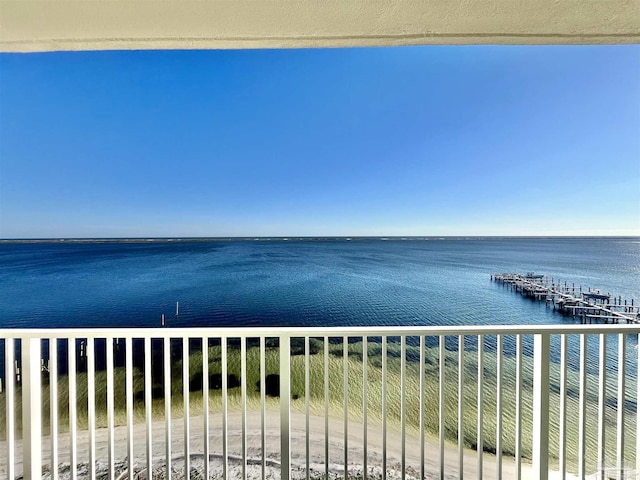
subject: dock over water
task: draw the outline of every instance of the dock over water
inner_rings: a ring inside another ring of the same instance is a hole
[[[597,289],[587,288],[583,289],[582,285],[563,283],[549,279],[544,275],[529,272],[525,274],[515,273],[498,273],[490,275],[492,280],[503,285],[524,296],[540,301],[545,301],[547,305],[563,313],[580,318],[583,323],[589,323],[600,322],[616,324],[620,323],[635,324],[640,324],[640,305],[636,304],[633,299],[629,300],[613,296],[609,293],[604,293]]]

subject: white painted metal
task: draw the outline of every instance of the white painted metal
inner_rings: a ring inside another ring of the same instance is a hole
[[[182,379],[183,415],[183,443],[185,475],[186,480],[190,480],[190,409],[189,386],[189,341],[188,337],[183,337],[182,342]]]
[[[223,410],[222,415],[222,435],[223,465],[223,478],[226,480],[229,472],[228,467],[228,392],[227,379],[228,375],[227,368],[227,351],[228,343],[226,337],[221,337],[221,364],[222,386],[222,406]]]
[[[290,401],[291,397],[290,366],[290,336],[280,336],[280,425],[281,447],[281,480],[290,480],[291,470],[290,433]]]
[[[560,371],[560,391],[559,434],[559,466],[560,480],[566,480],[566,431],[566,404],[567,382],[567,334],[561,334],[560,337],[561,344]]]
[[[266,388],[265,384],[266,380],[266,348],[265,344],[266,340],[264,337],[260,337],[260,386],[261,408],[261,474],[262,480],[266,480]]]
[[[126,407],[127,429],[127,460],[129,476],[130,478],[134,476],[134,448],[133,425],[133,355],[132,338],[130,337],[125,340],[125,357],[126,369],[125,373],[126,391]]]
[[[51,480],[58,480],[59,476],[58,467],[58,360],[57,339],[49,339],[49,374],[50,396],[50,427],[51,449]]]
[[[477,476],[478,480],[482,480],[483,474],[483,380],[484,374],[483,361],[484,335],[478,335],[478,344],[477,346],[478,360],[477,403]]]
[[[586,400],[586,361],[587,355],[586,334],[617,333],[619,338],[618,364],[618,385],[617,436],[617,461],[619,469],[623,467],[624,441],[624,408],[626,397],[625,386],[626,335],[637,334],[640,329],[639,325],[608,325],[606,330],[589,326],[580,326],[580,330],[562,326],[549,328],[545,326],[536,329],[536,342],[542,342],[542,347],[536,344],[535,359],[534,392],[543,401],[540,407],[534,395],[534,469],[538,470],[542,479],[548,472],[544,462],[548,460],[548,409],[544,408],[545,394],[548,403],[549,384],[543,380],[548,374],[550,361],[548,344],[550,335],[560,333],[561,337],[560,374],[560,474],[564,479],[566,468],[566,457],[563,447],[566,442],[566,407],[565,394],[567,386],[567,335],[580,332],[580,364],[579,453],[578,462],[579,476],[583,478],[586,472],[585,458]],[[366,352],[367,337],[376,332],[402,332],[401,337],[401,432],[403,477],[406,470],[406,428],[405,419],[407,415],[406,395],[407,355],[406,335],[420,336],[420,391],[421,469],[424,470],[424,390],[424,335],[439,336],[439,371],[440,375],[439,386],[439,421],[443,426],[445,413],[444,382],[444,371],[446,360],[445,335],[460,331],[458,327],[450,330],[429,327],[401,329],[397,327],[383,328],[379,327],[354,329],[350,327],[341,330],[343,342],[343,366],[344,444],[344,466],[346,475],[348,468],[348,431],[349,427],[348,404],[348,376],[349,372],[348,353],[348,339],[351,335],[362,338],[363,342],[363,415],[364,428],[363,432],[365,456],[367,449],[367,376],[368,360]],[[132,347],[134,338],[143,338],[145,345],[145,409],[151,404],[151,368],[151,338],[163,338],[165,342],[165,394],[166,398],[165,413],[167,420],[167,458],[170,464],[171,452],[170,440],[171,436],[170,427],[171,408],[170,395],[170,337],[165,330],[135,329],[135,335],[128,330],[117,333],[125,339],[126,355],[127,427],[128,434],[127,451],[131,462],[133,458],[131,452],[133,448],[132,436],[133,416],[133,367],[132,363],[133,351]],[[496,411],[498,420],[496,425],[498,465],[497,477],[500,477],[500,456],[502,442],[501,415],[504,407],[501,392],[503,381],[503,335],[516,335],[516,461],[518,465],[517,477],[520,476],[521,439],[522,361],[522,335],[534,332],[527,327],[501,327],[501,332],[498,336],[497,374],[498,386]],[[65,337],[58,331],[50,332],[50,347],[51,355],[55,356],[56,350],[55,345],[58,338],[67,338],[69,342],[69,391],[72,399],[77,399],[75,344],[78,339],[88,338],[87,344],[87,375],[88,381],[89,455],[90,459],[95,459],[95,349],[94,338],[101,338],[92,331],[78,331]],[[282,395],[280,399],[281,405],[281,431],[286,433],[281,439],[281,446],[286,445],[288,449],[280,451],[284,454],[283,461],[283,476],[290,475],[290,416],[282,414],[290,409],[291,382],[290,361],[290,334],[277,333],[276,337],[280,339],[281,347],[280,367]],[[483,399],[485,386],[483,379],[483,354],[484,335],[495,331],[492,326],[485,329],[474,327],[475,331],[481,331],[478,337],[478,474],[482,476],[483,414]],[[113,378],[114,363],[113,352],[113,337],[106,336],[107,348],[107,415],[109,430],[109,454],[110,468],[114,461],[113,438],[113,395],[114,391]],[[221,329],[224,331],[231,332],[241,340],[241,377],[243,381],[242,389],[243,449],[242,456],[246,463],[246,422],[247,398],[246,383],[247,339],[251,336],[244,330]],[[187,441],[189,434],[188,353],[189,336],[184,331],[170,330],[176,332],[177,338],[181,338],[184,346],[183,351],[183,393],[185,400],[185,452],[190,452]],[[383,417],[383,475],[386,476],[387,460],[386,456],[387,428],[386,420],[387,406],[387,335],[380,335],[382,339],[382,355],[383,395],[382,399]],[[305,395],[307,422],[307,461],[309,461],[309,439],[310,371],[310,332],[331,332],[335,329],[307,329],[304,336],[305,342]],[[10,398],[13,393],[10,379],[14,379],[13,364],[7,361],[7,424],[8,434],[8,451],[11,457],[7,469],[12,469],[13,448],[15,443],[12,439],[13,421],[16,412]],[[224,476],[228,476],[227,459],[227,397],[228,393],[227,376],[227,337],[222,337],[223,354],[223,455],[225,459]],[[74,401],[69,401],[70,438],[71,444],[70,453],[72,464],[77,463],[77,413]],[[328,412],[329,390],[328,372],[329,358],[329,337],[325,335],[325,411],[327,415],[325,419],[325,456],[328,461]],[[605,462],[604,453],[606,449],[604,442],[604,414],[607,406],[602,400],[599,404],[598,461],[601,466]],[[458,390],[459,398],[464,398],[464,334],[459,334],[459,369]],[[600,378],[598,386],[600,398],[606,398],[606,368],[605,364],[606,346],[600,349]],[[261,391],[263,416],[266,403],[264,388],[266,371],[264,365],[266,336],[260,332],[261,348]],[[53,412],[57,405],[54,379],[52,377],[51,388],[52,402],[52,423],[51,427],[53,432],[56,415]],[[440,431],[440,457],[439,462],[441,474],[444,474],[443,443],[443,431]],[[25,335],[23,341],[26,346],[40,342],[39,338],[31,333]],[[9,338],[6,342],[6,357],[8,361],[15,354],[11,352],[12,342]],[[25,399],[28,399],[28,384],[33,382],[27,382],[27,366],[25,362],[23,372],[25,384]],[[147,424],[147,463],[151,452],[150,441],[150,431]],[[459,455],[459,468],[461,478],[463,474],[463,455]],[[465,427],[459,422],[459,434],[462,441]],[[56,461],[54,452],[57,448],[52,440],[52,463]],[[54,358],[50,358],[51,371],[56,367]],[[461,403],[458,414],[463,419],[463,407]],[[263,417],[263,436],[266,429],[266,417]],[[31,443],[27,443],[25,450],[25,457],[31,453],[27,451]],[[41,435],[38,433],[38,444],[41,448]],[[263,439],[263,452],[266,452],[266,441]],[[78,475],[72,467],[72,478]],[[40,367],[39,352],[37,357],[37,367]],[[209,363],[203,352],[203,362]],[[602,346],[605,337],[601,336],[600,341]],[[26,349],[23,353],[26,359],[28,354]],[[147,423],[149,423],[149,412],[147,412]],[[205,350],[205,340],[203,340],[203,350]],[[32,443],[33,437],[27,438]],[[218,330],[216,337],[220,338]],[[245,468],[243,476],[247,475]],[[286,356],[284,350],[288,351]],[[366,456],[363,463],[367,461]]]
[[[6,393],[5,407],[6,413],[6,428],[7,450],[7,478],[11,479],[15,478],[15,372],[14,367],[15,363],[15,341],[13,337],[5,336],[5,371]]]
[[[344,454],[344,478],[348,479],[348,418],[349,414],[348,403],[348,337],[344,335],[343,340],[343,412]]]
[[[521,480],[522,472],[522,390],[522,360],[523,348],[522,335],[516,335],[516,379],[515,418],[515,451],[516,473],[516,478]]]
[[[310,351],[309,353],[310,345],[310,339],[307,335],[305,338],[305,455],[306,479],[309,480],[310,476]]]
[[[578,476],[580,480],[584,480],[586,475],[586,432],[585,428],[586,422],[586,394],[587,366],[587,339],[585,334],[580,334],[580,367],[579,404],[578,456]]]
[[[242,478],[246,480],[247,476],[247,418],[246,414],[247,406],[247,389],[246,378],[247,374],[246,355],[246,337],[241,338],[241,445],[242,467]]]
[[[425,365],[425,342],[424,336],[420,336],[419,349],[420,347],[419,358],[420,365],[419,368],[419,420],[420,442],[420,478],[425,478],[425,435],[424,433],[425,423],[424,414],[425,416],[424,407],[425,397],[424,393],[425,385],[424,387]]]
[[[381,401],[382,415],[382,440],[383,444],[382,453],[382,480],[386,480],[387,474],[387,421],[386,423],[387,415],[387,398],[386,387],[387,383],[386,379],[387,373],[387,337],[383,335],[381,340],[382,344],[382,397]]]
[[[68,373],[69,411],[69,430],[70,452],[70,475],[72,480],[77,480],[77,407],[75,399],[77,398],[76,377],[76,336],[68,340]]]
[[[325,480],[329,480],[329,405],[329,391],[330,387],[329,378],[329,338],[327,335],[324,339],[324,403],[325,439]]]
[[[624,467],[624,450],[625,444],[624,440],[625,426],[625,407],[626,397],[625,393],[626,363],[626,336],[623,334],[618,334],[618,390],[617,413],[617,436],[616,449],[617,453],[616,466],[619,471],[623,471]]]
[[[95,358],[94,339],[91,338],[87,340],[86,350],[87,358],[87,390],[88,412],[89,448],[89,480],[95,480],[96,476],[95,466],[96,462],[96,423],[95,400]]]
[[[41,478],[42,472],[42,459],[41,444],[42,440],[41,367],[41,340],[37,338],[31,338],[21,340],[22,358],[22,407],[23,459],[24,477],[31,480],[37,480]]]
[[[368,421],[367,417],[368,397],[368,337],[365,335],[362,339],[362,348],[363,354],[362,358],[363,366],[363,400],[362,404],[363,420],[363,479],[367,480],[368,476],[367,470],[368,466]],[[419,399],[423,399],[421,395]]]
[[[146,462],[146,466],[148,477],[152,476],[153,468],[152,431],[153,418],[152,420],[152,376],[151,361],[152,357],[151,346],[151,337],[145,337],[144,342],[144,390],[145,412]]]
[[[406,424],[405,426],[406,408],[405,402],[406,394],[406,337],[402,336],[401,339],[401,363],[400,372],[401,394],[400,410],[401,426],[401,476],[402,480],[405,480],[406,476]]]
[[[445,370],[445,337],[441,335],[439,339],[439,407],[439,465],[440,479],[444,480],[445,472],[444,446],[445,436],[444,428],[445,424],[445,401],[444,390],[445,384],[444,380]]]
[[[210,424],[209,411],[210,411],[209,398],[209,341],[208,337],[202,337],[202,382],[203,386],[202,390],[203,396],[203,433],[204,443],[203,447],[204,463],[204,478],[209,480],[210,474]]]
[[[549,473],[548,469],[549,443],[549,372],[550,350],[550,338],[549,334],[536,334],[534,338],[533,408],[533,458],[534,478],[541,480],[547,480]]]
[[[605,334],[599,334],[599,374],[598,397],[598,431],[597,464],[602,476],[604,476],[604,469],[606,465],[605,422],[606,402],[606,347],[607,339]]]
[[[497,335],[496,340],[496,414],[496,480],[502,480],[502,419],[503,415],[502,410],[502,401],[503,365],[503,357],[504,353],[503,348],[503,335]]]
[[[108,479],[115,479],[115,425],[114,402],[114,339],[110,337],[106,339],[106,363],[107,385],[106,399],[107,411],[108,437]]]
[[[636,450],[635,454],[636,462],[636,471],[640,473],[640,408],[637,408],[636,415]],[[636,400],[637,404],[640,404],[640,333],[637,337],[638,352],[637,363],[637,375],[636,396]]]
[[[552,334],[597,334],[601,333],[614,334],[624,333],[629,334],[640,334],[640,324],[592,324],[586,325],[576,324],[574,325],[518,325],[514,326],[496,325],[474,326],[463,325],[457,326],[383,326],[361,327],[352,326],[336,327],[261,327],[260,335],[278,338],[282,336],[294,337],[317,336],[342,337],[346,335],[350,337],[373,336],[414,336],[425,335],[429,336],[450,335],[508,335],[523,334],[528,335],[545,333]],[[9,329],[0,329],[0,338],[16,337],[25,338],[39,338],[46,337],[66,339],[71,338],[104,338],[113,336],[113,330],[101,328],[91,329]],[[161,329],[141,328],[118,330],[118,338],[142,338],[149,336],[156,338],[182,338],[188,330],[183,328],[167,328]],[[215,337],[236,337],[251,336],[243,327],[207,327],[198,329],[199,334]]]
[[[171,480],[171,440],[172,436],[171,419],[171,411],[172,407],[171,402],[171,338],[167,336],[168,337],[164,337],[163,348],[164,383],[164,396],[165,418],[165,477],[167,480]]]
[[[458,479],[464,479],[464,336],[460,335],[458,338]],[[424,479],[424,474],[420,477]]]

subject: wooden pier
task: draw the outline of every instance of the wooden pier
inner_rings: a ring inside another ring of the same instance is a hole
[[[541,301],[543,300],[549,305],[563,313],[580,318],[583,323],[592,323],[597,320],[606,323],[615,323],[640,324],[640,305],[635,304],[633,298],[629,301],[591,288],[585,289],[572,283],[549,280],[546,276],[530,272],[526,274],[510,273],[499,273],[491,275],[491,279],[508,287],[512,290],[530,298]]]

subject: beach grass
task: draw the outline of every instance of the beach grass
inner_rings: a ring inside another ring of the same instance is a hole
[[[424,353],[423,413],[426,434],[433,439],[439,434],[439,350],[437,346],[426,346]],[[484,354],[483,384],[483,450],[490,452],[496,451],[496,352],[489,349]],[[478,374],[477,351],[466,351],[464,363],[464,446],[477,449],[477,426]],[[503,455],[515,455],[515,433],[516,363],[513,357],[503,356],[502,397]],[[444,386],[445,396],[444,434],[447,442],[457,443],[458,425],[458,352],[445,350]],[[367,396],[367,418],[370,425],[382,425],[382,345],[375,341],[368,342]],[[405,376],[405,419],[408,434],[418,436],[420,406],[419,383],[419,346],[406,345],[407,357]],[[399,431],[401,418],[401,345],[395,341],[389,341],[387,352],[387,423],[389,428]],[[348,344],[348,416],[351,421],[361,422],[363,418],[363,345],[361,341]],[[329,410],[331,416],[343,417],[344,372],[343,344],[339,341],[329,344]],[[323,341],[311,338],[309,407],[312,415],[323,416],[325,406]],[[567,463],[570,471],[576,471],[578,450],[578,372],[569,369],[568,373],[567,416]],[[532,458],[532,358],[523,356],[522,416],[522,454],[524,458]],[[587,472],[596,470],[598,401],[596,377],[589,374],[586,404],[587,417],[586,444]],[[305,358],[300,343],[293,343],[291,362],[291,409],[295,412],[305,413]],[[559,366],[551,363],[550,426],[550,453],[552,465],[557,465],[559,446]],[[247,410],[258,411],[260,407],[260,349],[251,344],[247,349]],[[202,352],[194,349],[189,356],[190,415],[198,415],[203,411],[202,374]],[[183,416],[182,379],[182,364],[180,356],[171,364],[172,417]],[[117,367],[114,372],[115,402],[115,425],[124,425],[126,421],[125,370]],[[606,413],[607,464],[615,465],[616,403],[608,398]],[[107,426],[106,401],[106,371],[96,371],[96,423],[99,428]],[[77,373],[77,408],[79,429],[87,429],[87,374]],[[133,380],[134,406],[134,420],[141,423],[145,420],[143,372],[134,368]],[[68,431],[68,376],[60,376],[58,383],[59,431]],[[628,409],[625,417],[626,439],[625,457],[628,464],[635,462],[635,410]],[[230,343],[228,349],[228,374],[240,380],[241,361],[239,344]],[[268,343],[265,359],[266,375],[279,374],[279,347]],[[209,375],[221,375],[221,346],[209,346]],[[241,390],[238,385],[228,389],[228,411],[239,411],[241,407]],[[222,412],[221,390],[212,385],[209,394],[211,414]],[[49,386],[46,381],[43,385],[43,430],[47,435],[49,426]],[[164,419],[164,398],[154,398],[152,407],[153,419]],[[19,436],[21,425],[21,388],[16,389],[16,428]],[[5,393],[0,396],[0,433],[5,436]],[[280,399],[268,396],[267,409],[277,410]],[[162,374],[153,375],[154,390],[163,384]]]

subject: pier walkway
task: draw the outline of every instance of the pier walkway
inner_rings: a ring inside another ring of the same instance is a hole
[[[512,273],[498,273],[490,275],[492,280],[510,287],[513,290],[527,297],[542,301],[543,300],[555,309],[581,319],[583,323],[593,323],[594,320],[606,323],[615,323],[640,324],[640,305],[635,305],[633,298],[629,301],[620,297],[613,297],[608,293],[603,293],[599,290],[589,288],[585,291],[582,286],[570,285],[566,282],[550,280],[543,275],[530,272],[526,274]]]

